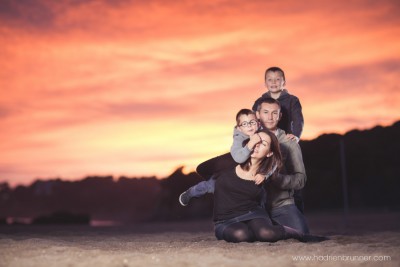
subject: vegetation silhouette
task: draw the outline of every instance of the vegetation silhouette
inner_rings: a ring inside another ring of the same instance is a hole
[[[69,212],[59,211],[60,212],[55,212],[49,215],[41,216],[40,216],[36,218],[32,221],[32,224],[44,225],[51,224],[90,224],[90,216],[86,214],[73,214]]]
[[[47,180],[37,180],[29,186],[19,186],[12,188],[6,183],[0,183],[0,224],[7,223],[6,218],[19,218],[23,217],[38,218],[35,223],[52,218],[58,220],[61,216],[53,213],[62,211],[66,214],[83,214],[92,220],[111,220],[128,223],[150,221],[192,220],[202,218],[210,218],[212,214],[212,194],[198,199],[193,199],[188,207],[182,207],[178,201],[180,193],[203,179],[196,173],[184,174],[182,165],[166,178],[146,177],[136,178],[122,177],[115,179],[111,176],[91,176],[78,181],[64,181],[58,178]],[[343,202],[340,142],[344,143],[349,205],[350,209],[373,209],[398,210],[400,206],[400,195],[397,190],[400,186],[400,162],[398,154],[400,150],[400,121],[388,127],[378,126],[368,130],[353,130],[343,135],[333,134],[324,134],[313,140],[299,142],[302,150],[308,178],[304,193],[306,212],[320,210],[339,209],[343,207]],[[70,220],[66,216],[64,221]]]

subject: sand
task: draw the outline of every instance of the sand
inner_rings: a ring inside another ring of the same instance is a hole
[[[275,266],[400,266],[400,213],[386,213],[357,214],[350,216],[345,227],[340,213],[330,213],[309,215],[308,219],[313,232],[329,236],[331,240],[320,243],[302,243],[292,239],[271,243],[256,242],[235,244],[215,240],[210,220],[186,222],[155,223],[106,227],[74,226],[0,226],[0,266],[24,267],[29,266],[171,266]],[[310,258],[301,260],[297,258],[306,256]]]

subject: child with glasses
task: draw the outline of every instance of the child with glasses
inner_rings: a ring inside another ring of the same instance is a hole
[[[220,160],[215,161],[215,158],[200,164],[197,172],[202,174],[202,175],[205,180],[191,187],[180,195],[179,200],[180,204],[184,206],[188,205],[191,198],[195,197],[199,197],[207,193],[213,193],[215,186],[215,173],[207,173],[207,169],[215,169],[214,167],[210,168],[209,163],[228,164],[227,166],[216,168],[219,169],[224,169],[229,167],[234,162],[236,164],[245,162],[250,156],[254,148],[261,140],[260,136],[255,132],[259,129],[259,124],[255,114],[251,109],[241,109],[236,116],[236,125],[233,132],[233,143],[229,153],[219,156]],[[255,174],[255,182],[257,185],[262,183],[270,174],[265,175],[261,174]],[[243,145],[246,140],[247,144]],[[198,171],[200,167],[202,170]],[[234,161],[230,160],[233,158]]]

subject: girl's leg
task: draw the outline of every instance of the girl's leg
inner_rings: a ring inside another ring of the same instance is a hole
[[[253,233],[256,241],[269,242],[275,242],[279,240],[286,239],[287,235],[284,228],[280,225],[273,225],[271,221],[267,218],[257,218],[251,220],[247,223],[249,227]]]
[[[232,224],[225,228],[223,232],[223,240],[230,242],[238,243],[239,242],[253,242],[254,240],[254,236],[252,232],[249,228],[247,224],[243,222],[238,222]]]
[[[287,239],[292,238],[296,239],[302,242],[319,242],[324,241],[329,239],[322,236],[316,236],[303,233],[295,229],[286,226],[276,225],[272,225],[272,222],[270,220],[263,218],[258,218],[249,221],[248,225],[252,232],[254,233],[256,241],[269,242],[275,242],[279,240]]]

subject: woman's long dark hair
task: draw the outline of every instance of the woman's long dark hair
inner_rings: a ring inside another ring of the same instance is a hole
[[[276,174],[280,169],[282,165],[282,157],[278,140],[274,133],[266,129],[261,129],[256,132],[256,133],[263,132],[267,134],[270,138],[271,140],[270,148],[270,152],[273,152],[273,155],[270,157],[265,157],[262,159],[256,172],[256,174],[260,174],[264,175],[266,174],[273,169],[276,164],[277,168],[275,172]],[[243,168],[242,169],[247,171],[250,169],[251,163],[251,157],[250,157],[243,163],[239,165]],[[246,145],[247,143],[249,139],[245,140]]]

